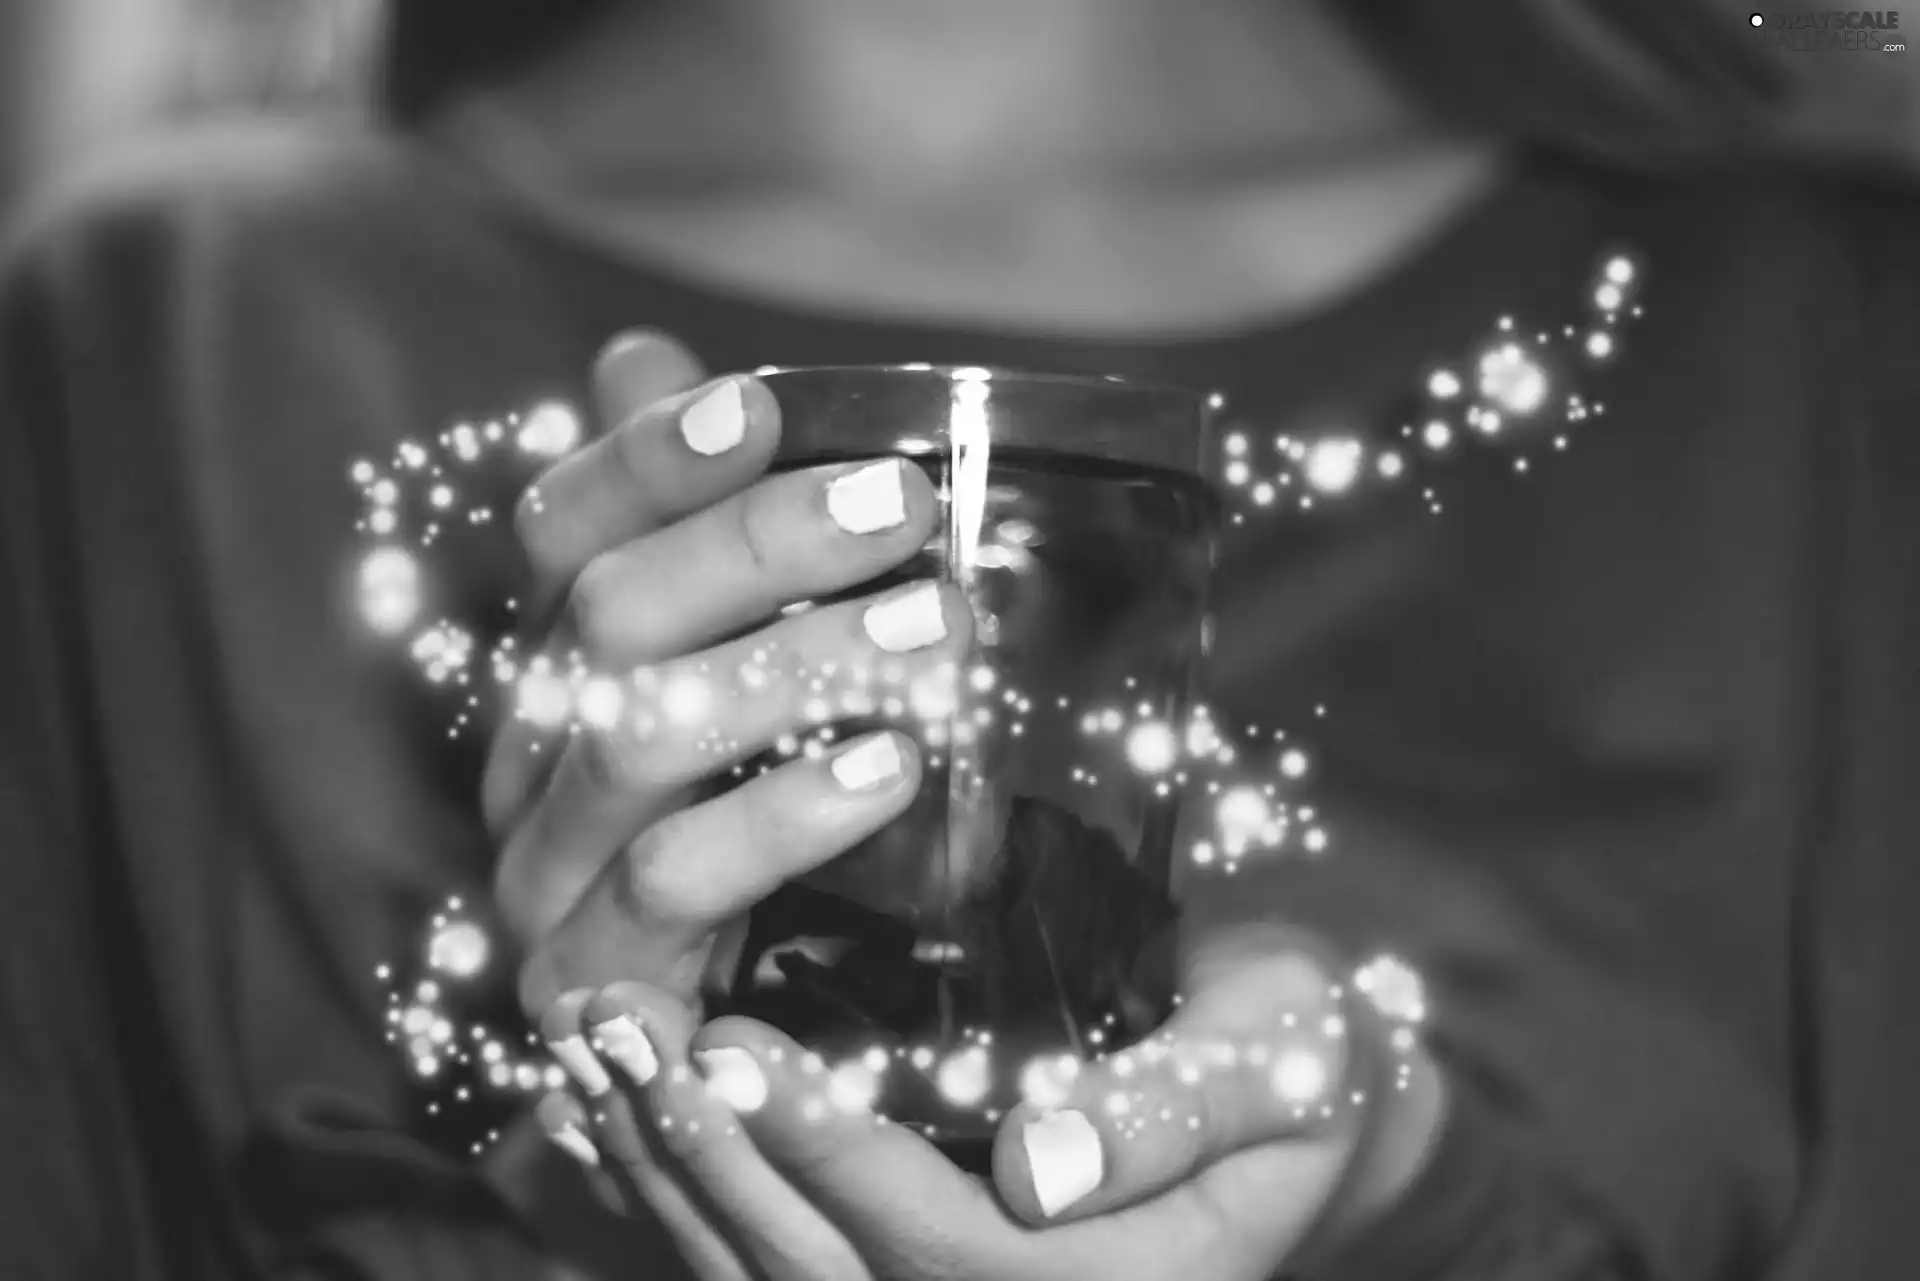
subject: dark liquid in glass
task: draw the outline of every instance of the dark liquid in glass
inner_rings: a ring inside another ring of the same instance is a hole
[[[941,454],[918,459],[942,490],[945,529],[913,563],[851,595],[929,576],[961,581],[976,614],[976,640],[933,718],[908,719],[923,745],[924,784],[902,819],[803,882],[788,886],[755,910],[729,1007],[781,1027],[832,1065],[866,1063],[876,1110],[929,1136],[962,1164],[982,1170],[999,1116],[1019,1099],[1022,1068],[1042,1056],[1094,1057],[1138,1040],[1164,1019],[1172,1001],[1171,942],[1177,911],[1170,887],[1176,800],[1159,772],[1131,768],[1118,739],[1087,734],[1087,718],[1115,708],[1132,724],[1147,719],[1180,731],[1199,654],[1212,547],[1213,497],[1203,481],[1185,473],[1033,449],[998,448],[956,483],[954,460]],[[898,719],[838,721],[841,738]],[[817,454],[792,465],[845,461]]]

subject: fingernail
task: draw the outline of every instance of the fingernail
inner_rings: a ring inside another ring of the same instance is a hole
[[[612,1080],[584,1038],[576,1035],[549,1044],[550,1051],[572,1078],[591,1096],[604,1095],[612,1089]]]
[[[861,535],[899,526],[906,519],[903,470],[906,465],[903,460],[891,459],[866,466],[838,477],[827,486],[826,501],[829,516],[836,525],[847,533]]]
[[[700,1065],[710,1093],[738,1114],[755,1112],[766,1103],[769,1091],[767,1081],[753,1055],[747,1050],[737,1047],[726,1046],[696,1052],[695,1057]]]
[[[556,1130],[548,1130],[548,1136],[552,1142],[587,1166],[598,1166],[600,1156],[595,1146],[585,1133],[578,1125],[570,1123]]]
[[[936,643],[948,634],[941,597],[937,583],[924,582],[874,604],[867,609],[863,621],[865,630],[876,645],[887,652],[904,653]]]
[[[687,445],[697,453],[714,457],[731,449],[743,439],[746,425],[744,401],[738,382],[730,379],[714,387],[682,411],[680,428]]]
[[[1100,1186],[1105,1171],[1099,1133],[1085,1115],[1073,1109],[1042,1114],[1025,1124],[1022,1137],[1031,1172],[1036,1199],[1044,1215],[1050,1218],[1076,1203]]]
[[[904,772],[904,759],[894,734],[883,732],[872,735],[845,748],[831,760],[830,769],[839,785],[849,791],[862,791],[896,781]]]
[[[594,1035],[602,1051],[637,1085],[647,1085],[659,1071],[659,1060],[644,1030],[636,1020],[626,1015],[621,1015],[594,1027]]]

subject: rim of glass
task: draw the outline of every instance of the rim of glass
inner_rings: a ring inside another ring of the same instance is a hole
[[[751,371],[754,378],[846,375],[923,377],[930,375],[947,382],[970,381],[1051,386],[1141,394],[1195,401],[1204,408],[1215,408],[1221,399],[1219,392],[1181,384],[1140,379],[1122,375],[1077,374],[1041,371],[1009,366],[900,362],[896,363],[801,365],[763,365]]]

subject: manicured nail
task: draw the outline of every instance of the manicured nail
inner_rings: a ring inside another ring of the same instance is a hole
[[[890,653],[904,653],[936,643],[948,634],[941,595],[937,584],[925,581],[876,603],[868,608],[863,619],[865,630],[876,645]]]
[[[578,1124],[569,1124],[559,1129],[548,1131],[548,1136],[552,1142],[585,1165],[592,1167],[599,1165],[599,1155],[595,1146]]]
[[[744,1114],[756,1111],[766,1103],[769,1092],[768,1083],[753,1055],[740,1047],[724,1046],[696,1052],[695,1057],[699,1063],[708,1088],[712,1095],[735,1112]]]
[[[1074,1204],[1099,1187],[1105,1172],[1099,1133],[1085,1115],[1072,1109],[1042,1114],[1027,1123],[1023,1131],[1023,1144],[1029,1163],[1036,1199],[1044,1215],[1051,1218]]]
[[[826,498],[828,514],[835,524],[847,533],[859,535],[872,533],[899,526],[906,518],[904,487],[904,460],[893,459],[872,464],[842,475],[827,485]]]
[[[582,1126],[579,1104],[563,1092],[553,1092],[544,1097],[536,1108],[536,1116],[543,1131],[551,1141],[583,1163],[590,1166],[599,1165],[598,1151]]]
[[[604,1095],[612,1089],[612,1080],[584,1038],[576,1035],[549,1044],[550,1051],[572,1078],[591,1096]]]
[[[644,1086],[658,1074],[660,1064],[649,1039],[640,1024],[630,1016],[622,1015],[597,1025],[594,1029],[594,1035],[603,1053],[616,1064],[635,1084]]]
[[[840,786],[849,791],[863,791],[898,780],[904,772],[905,761],[895,736],[888,732],[881,732],[857,741],[843,749],[830,763],[830,770]]]
[[[726,380],[710,390],[682,411],[680,426],[683,437],[690,448],[701,455],[714,456],[726,452],[740,443],[744,436],[746,424],[744,400],[737,380]]]

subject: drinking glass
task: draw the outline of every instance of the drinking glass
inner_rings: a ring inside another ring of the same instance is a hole
[[[820,688],[818,732],[782,745],[781,758],[885,724],[913,734],[924,758],[923,784],[905,815],[826,867],[777,893],[753,911],[728,1006],[779,1026],[821,1056],[828,1099],[872,1108],[938,1142],[961,1164],[983,1169],[1000,1114],[1050,1075],[1141,1038],[1171,1008],[1172,852],[1180,796],[1170,779],[1207,635],[1207,589],[1217,549],[1217,504],[1205,478],[1213,447],[1210,399],[1194,392],[1105,379],[917,365],[761,370],[783,414],[779,469],[896,455],[912,459],[935,481],[941,509],[936,534],[912,561],[848,597],[931,576],[960,585],[975,619],[965,659],[929,674],[833,671],[804,675]]]

